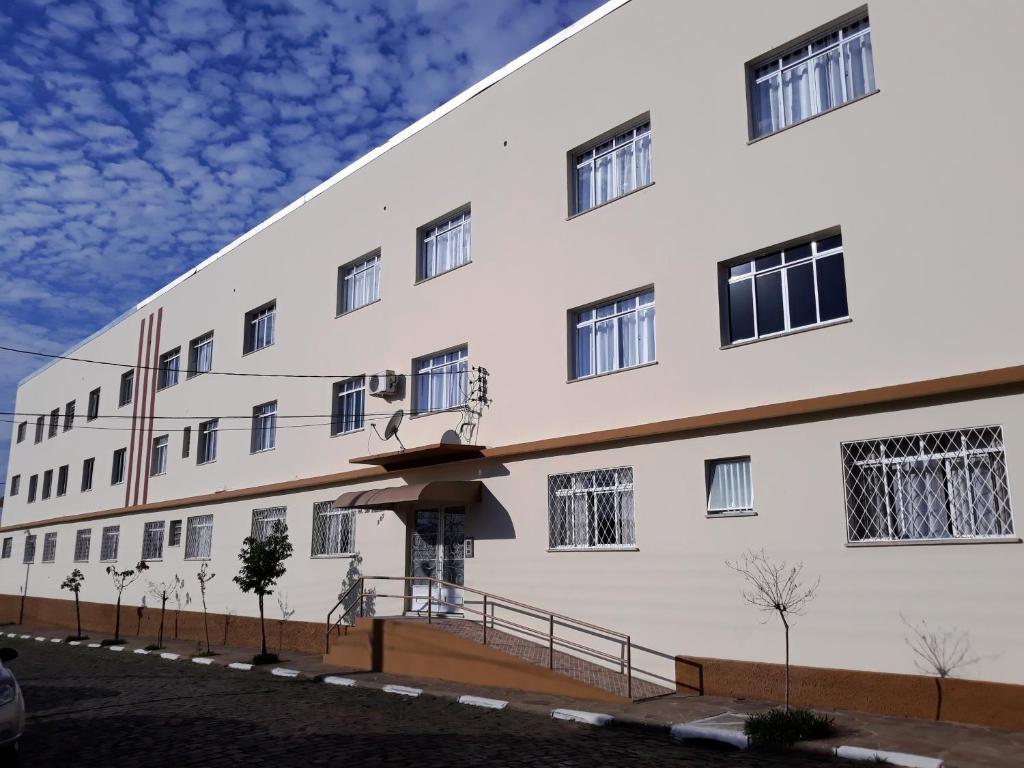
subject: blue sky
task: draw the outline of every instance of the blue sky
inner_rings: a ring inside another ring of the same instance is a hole
[[[90,0],[79,1],[7,0],[0,6],[0,344],[58,353],[108,323],[123,311],[452,96],[600,5],[602,0]],[[37,359],[0,352],[0,410],[13,410],[16,382],[39,365]],[[6,468],[11,429],[0,421],[0,467]]]

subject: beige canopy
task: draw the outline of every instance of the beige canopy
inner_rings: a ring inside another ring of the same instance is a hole
[[[359,491],[351,491],[341,494],[334,502],[334,508],[391,509],[405,505],[431,505],[442,506],[466,504],[479,501],[481,497],[482,482],[478,481],[434,481],[430,482]]]

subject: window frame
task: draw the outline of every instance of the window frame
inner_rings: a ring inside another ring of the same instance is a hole
[[[40,500],[47,500],[52,497],[53,485],[53,469],[48,469],[43,472],[42,487],[40,495]]]
[[[29,477],[29,482],[27,498],[27,503],[33,503],[37,501],[38,487],[38,474],[34,474]]]
[[[72,400],[65,404],[64,415],[63,432],[67,432],[72,429],[75,416],[76,406],[76,400]]]
[[[0,549],[0,559],[11,559],[13,552],[13,536],[3,537],[2,545],[2,549]]]
[[[167,527],[167,548],[179,547],[181,543],[183,527],[183,522],[180,518],[175,520],[170,520]]]
[[[449,273],[473,263],[472,242],[472,205],[468,203],[418,228],[417,236],[416,285],[423,283]],[[465,248],[466,254],[465,260],[443,270],[431,272],[428,268],[432,260],[436,270],[437,258],[436,244],[439,237],[447,234],[449,238],[457,229],[459,233],[460,243],[465,242],[468,232],[468,244]],[[435,245],[433,251],[428,254],[428,246],[431,242]]]
[[[166,520],[144,522],[140,561],[163,561],[164,538],[166,531]],[[156,548],[157,554],[153,556],[147,556],[147,545],[150,546],[149,552]]]
[[[243,356],[251,354],[274,345],[276,338],[276,298],[247,312],[244,317],[243,340]]]
[[[338,289],[336,312],[336,317],[340,317],[380,301],[381,276],[382,264],[382,250],[379,248],[354,260],[338,267]],[[372,292],[373,298],[355,306],[349,306],[347,299],[349,294],[348,288],[350,282],[355,283],[356,279],[372,271]]]
[[[101,388],[98,387],[90,391],[87,408],[86,421],[89,422],[98,418],[99,412]]]
[[[62,497],[66,495],[67,491],[69,476],[69,465],[62,465],[58,468],[55,492],[55,497]]]
[[[573,218],[602,207],[653,185],[655,181],[653,171],[653,130],[649,112],[623,123],[568,152],[569,178],[569,219]],[[633,186],[627,190],[618,192],[602,202],[594,202],[586,208],[581,208],[580,183],[580,172],[585,167],[590,167],[590,200],[596,200],[597,182],[597,165],[599,160],[609,156],[614,188],[622,188],[614,180],[619,176],[619,166],[615,159],[617,153],[626,145],[631,146],[632,158]],[[638,184],[641,170],[639,166],[641,154],[637,148],[646,138],[648,146],[649,167],[646,169],[648,180]]]
[[[150,477],[155,477],[167,474],[169,447],[169,434],[164,434],[152,438],[151,457],[149,472]],[[158,458],[160,466],[158,468]]]
[[[27,427],[28,423],[27,420],[19,423],[17,427],[16,443],[19,444],[25,441],[27,434]]]
[[[134,379],[134,370],[130,369],[121,373],[118,396],[118,408],[124,407],[129,404],[133,403],[135,394]]]
[[[214,331],[211,330],[192,339],[189,343],[189,347],[188,368],[186,374],[186,380],[190,380],[212,371],[213,357]],[[209,347],[209,357],[205,368],[200,368],[200,355],[204,353],[206,347]]]
[[[738,455],[705,460],[706,517],[712,518],[756,516],[753,476],[752,469],[752,460],[750,455]],[[749,485],[749,489],[747,493],[749,497],[749,505],[744,507],[738,506],[712,508],[712,493],[716,467],[720,465],[742,463],[746,463],[746,479]]]
[[[44,537],[42,555],[40,561],[41,564],[50,564],[55,563],[56,559],[57,539],[57,531],[45,532]]]
[[[356,550],[355,546],[357,517],[358,509],[340,509],[333,506],[334,500],[317,502],[313,503],[313,511],[311,531],[311,559],[328,559],[354,556]],[[330,542],[331,529],[327,518],[341,518],[348,517],[347,532],[348,548],[340,551],[327,551],[327,546]]]
[[[103,526],[101,536],[101,545],[99,562],[117,562],[118,558],[120,525]],[[110,551],[111,547],[113,551],[111,556]]]
[[[636,496],[635,469],[631,465],[547,474],[548,552],[619,551],[637,551]],[[624,494],[628,492],[628,522],[623,511],[624,497],[618,495],[614,501],[616,521],[615,526],[619,534],[626,532],[631,539],[609,544],[590,543],[591,539],[597,539],[597,510],[593,507],[591,497],[613,493]],[[560,513],[572,517],[572,530],[578,534],[576,517],[579,511],[572,502],[570,510],[556,508],[557,499],[565,497],[572,499],[579,496],[584,498],[585,532],[587,544],[560,544],[556,542],[555,520]],[[615,473],[615,482],[610,484],[576,485],[581,481],[597,476],[603,473]],[[620,474],[628,472],[628,482],[622,482]],[[595,529],[591,530],[591,516]]]
[[[23,556],[23,564],[31,564],[35,562],[35,558],[37,546],[37,534],[27,534],[24,541]]]
[[[253,407],[252,412],[250,443],[250,454],[264,453],[276,449],[276,432],[278,408],[278,402],[276,399]]]
[[[260,541],[264,541],[271,531],[275,521],[280,520],[287,526],[287,506],[272,506],[261,508],[253,509],[252,512],[250,536]]]
[[[49,417],[48,430],[47,439],[51,439],[57,436],[59,432],[61,410],[59,408],[55,408],[50,412]]]
[[[444,413],[464,408],[468,401],[469,391],[469,376],[470,370],[468,350],[468,343],[451,347],[446,350],[433,353],[414,359],[412,367],[414,382],[412,402],[412,418],[435,413]],[[446,386],[449,377],[461,372],[463,376],[463,400],[455,404],[447,404],[440,408],[429,408],[425,410],[422,406],[421,381],[426,381],[428,386],[427,401],[432,399],[434,375],[441,375]],[[452,361],[436,362],[455,353],[461,354],[458,358]],[[456,365],[455,373],[447,373],[442,370]]]
[[[16,474],[11,476],[11,481],[10,496],[13,497],[19,495],[20,491],[20,486],[21,474]]]
[[[114,450],[112,455],[111,478],[111,487],[125,483],[127,452],[127,448],[123,447]]]
[[[214,523],[213,514],[208,514],[189,516],[186,521],[185,542],[183,553],[183,559],[187,561],[207,561],[212,559],[212,544]],[[194,548],[202,543],[206,545],[205,553],[196,554]],[[209,530],[208,535],[204,536],[199,535],[199,530]]]
[[[366,411],[366,376],[357,376],[332,384],[332,410],[331,437],[359,432],[365,429]],[[341,406],[342,399],[356,399],[357,395],[360,403],[358,415],[344,415]],[[354,425],[350,428],[342,428],[343,425],[350,422]]]
[[[45,415],[38,415],[36,419],[34,439],[34,444],[40,444],[44,438],[45,428]]]
[[[657,300],[655,287],[651,285],[643,288],[625,293],[571,310],[569,314],[569,381],[579,381],[657,364],[657,325],[656,312]],[[635,325],[638,335],[636,347],[638,363],[616,367],[603,371],[579,375],[579,341],[581,329],[585,327],[591,328],[590,354],[592,363],[596,358],[597,335],[596,330],[598,323],[613,320],[619,321],[614,324],[614,344],[617,359],[622,351],[619,342],[622,324],[621,319],[635,314]],[[643,310],[649,310],[654,315],[654,355],[652,359],[640,362],[641,347],[639,333],[641,328],[640,315]],[[617,311],[617,304],[636,298],[636,304],[633,308],[621,311]],[[599,318],[598,311],[612,306],[612,313]],[[584,320],[580,319],[582,315],[589,312],[593,313],[591,318]],[[652,296],[649,303],[641,304],[642,299],[648,295]]]
[[[197,466],[207,465],[216,461],[217,455],[217,436],[219,429],[219,419],[212,419],[199,423],[198,427],[196,461]]]
[[[91,528],[76,529],[75,545],[73,556],[73,562],[78,563],[88,563],[91,552]]]
[[[157,386],[157,392],[177,385],[180,380],[181,348],[180,345],[160,355],[158,359]],[[168,364],[173,361],[173,365]]]
[[[95,457],[83,459],[82,476],[80,488],[80,492],[87,492],[92,490],[94,481],[95,463]]]

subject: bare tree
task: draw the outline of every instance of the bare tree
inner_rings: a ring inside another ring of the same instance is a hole
[[[804,585],[803,562],[790,566],[784,561],[772,561],[762,548],[757,551],[749,550],[734,562],[726,561],[727,566],[744,577],[748,587],[741,592],[745,602],[765,612],[777,613],[783,625],[785,634],[785,711],[789,712],[790,698],[790,632],[792,617],[801,615],[814,597],[820,584],[820,577],[809,586]]]
[[[138,563],[134,569],[126,569],[122,571],[118,571],[114,566],[109,566],[105,569],[107,574],[111,576],[114,587],[117,593],[117,597],[115,609],[115,624],[114,641],[120,641],[119,631],[120,625],[120,610],[122,594],[125,589],[137,580],[143,571],[148,570],[148,566],[144,560]]]
[[[184,585],[184,581],[175,573],[172,580],[168,582],[161,582],[157,583],[152,581],[147,582],[147,590],[149,595],[160,601],[160,619],[157,643],[155,648],[162,648],[163,644],[165,617],[165,610],[167,602],[173,596],[174,592],[180,589]]]
[[[204,623],[204,627],[206,642],[206,654],[210,655],[211,651],[210,646],[206,597],[207,584],[215,577],[215,573],[211,573],[208,567],[208,563],[204,562],[197,574],[197,580],[199,581],[202,601]]]
[[[981,660],[973,651],[968,632],[957,628],[932,627],[923,619],[917,624],[913,624],[900,612],[901,620],[910,633],[904,638],[914,655],[914,664],[919,671],[934,678],[937,692],[936,720],[940,720],[943,700],[942,680],[953,676],[958,669]]]
[[[191,603],[191,599],[190,595],[187,591],[182,593],[185,583],[183,579],[178,579],[173,590],[172,597],[176,603],[174,622],[174,637],[176,641],[179,637],[178,632],[179,620],[180,612],[183,606],[187,607]]]
[[[290,607],[287,595],[279,591],[276,596],[276,600],[282,617],[279,623],[279,652],[283,652],[283,631],[284,625],[294,614],[296,609]]]

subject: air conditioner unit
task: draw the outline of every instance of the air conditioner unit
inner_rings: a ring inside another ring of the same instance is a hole
[[[397,392],[399,383],[398,377],[393,370],[387,370],[385,371],[368,376],[367,388],[370,395],[378,397],[387,397],[394,396]]]

